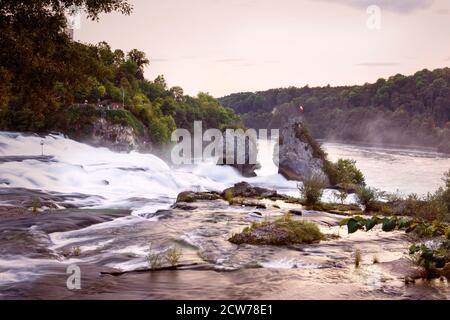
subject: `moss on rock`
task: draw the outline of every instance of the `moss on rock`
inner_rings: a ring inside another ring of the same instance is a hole
[[[186,192],[181,192],[177,197],[176,203],[185,202],[190,203],[195,202],[199,200],[216,200],[221,198],[219,194],[214,192],[202,192],[184,191]]]
[[[322,240],[324,236],[315,223],[299,220],[293,220],[289,215],[271,222],[253,223],[250,227],[246,227],[242,232],[234,235],[228,240],[235,244],[273,245],[284,245],[306,243],[313,243]]]

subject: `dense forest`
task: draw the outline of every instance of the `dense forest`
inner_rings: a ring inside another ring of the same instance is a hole
[[[218,128],[240,126],[240,119],[231,109],[222,107],[216,99],[205,93],[200,93],[195,97],[185,95],[181,87],[169,87],[162,75],[151,81],[144,78],[144,68],[151,63],[144,53],[135,49],[127,53],[120,50],[113,50],[105,41],[96,45],[74,42],[67,34],[67,10],[73,5],[81,6],[89,18],[97,21],[100,14],[115,11],[128,14],[133,10],[126,0],[59,0],[20,1],[4,0],[0,8],[0,99],[0,130],[28,131],[41,132],[56,130],[66,132],[90,123],[98,116],[106,116],[111,120],[121,122],[147,132],[151,141],[158,144],[169,141],[171,132],[177,127],[190,129],[194,120],[204,120],[203,126]],[[101,113],[100,106],[106,106]]]
[[[258,128],[278,128],[291,117],[303,117],[316,138],[349,142],[362,142],[382,144],[416,145],[436,148],[440,151],[450,153],[450,68],[444,68],[431,71],[425,69],[410,76],[398,74],[387,79],[379,79],[376,83],[357,86],[335,87],[308,87],[298,88],[294,87],[275,89],[253,93],[249,92],[234,94],[218,99],[223,105],[234,109],[242,118],[247,127]],[[304,113],[299,110],[300,106],[304,106]]]

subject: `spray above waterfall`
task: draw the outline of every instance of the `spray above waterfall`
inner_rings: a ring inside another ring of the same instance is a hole
[[[260,170],[260,176],[252,178],[244,178],[234,168],[227,166],[217,166],[214,159],[206,159],[200,163],[172,168],[161,159],[154,155],[135,152],[123,153],[114,152],[106,148],[96,148],[67,138],[62,135],[51,134],[44,137],[14,133],[0,132],[0,157],[21,157],[21,161],[10,161],[0,162],[2,187],[35,189],[53,192],[78,193],[96,196],[93,206],[113,208],[130,208],[139,214],[170,206],[179,192],[187,190],[212,191],[220,191],[237,182],[245,180],[258,185],[266,185],[276,189],[288,189],[295,192],[295,183],[289,182],[277,174],[276,168]],[[260,152],[258,161],[266,162],[267,154]],[[274,149],[270,146],[261,150],[269,153]],[[41,146],[43,141],[45,157],[40,158],[42,153]]]

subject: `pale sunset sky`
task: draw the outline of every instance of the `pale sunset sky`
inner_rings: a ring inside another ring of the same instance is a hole
[[[115,49],[129,50],[135,48],[145,52],[151,61],[144,76],[151,80],[162,73],[170,86],[180,85],[187,94],[195,95],[200,91],[208,92],[217,97],[236,92],[264,90],[272,88],[309,85],[313,86],[362,84],[399,73],[409,75],[424,68],[432,69],[450,66],[450,0],[163,0],[129,0],[135,8],[130,16],[115,14],[102,15],[99,23],[81,19],[81,28],[75,31],[75,40],[90,43],[106,41]],[[381,29],[371,29],[366,25],[370,15],[366,12],[369,5],[378,5],[381,10]]]

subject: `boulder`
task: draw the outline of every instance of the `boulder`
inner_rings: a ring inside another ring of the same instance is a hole
[[[289,210],[289,213],[297,216],[303,216],[303,214],[302,210],[296,209],[293,209]]]
[[[195,206],[190,205],[186,203],[181,202],[179,203],[175,203],[172,207],[173,209],[177,209],[181,210],[190,211],[197,209],[197,207]]]
[[[226,194],[230,192],[233,197],[258,198],[270,198],[278,196],[277,191],[259,187],[255,187],[246,182],[240,182],[231,187],[226,189],[221,193],[224,198]]]
[[[326,154],[321,148],[320,144],[315,141],[311,136],[301,120],[294,120],[290,121],[281,129],[279,143],[275,146],[274,161],[279,166],[279,173],[289,180],[293,180],[302,181],[312,177],[321,178],[327,184],[329,184],[329,179],[323,168],[326,160]]]
[[[239,173],[245,177],[255,177],[256,175],[255,170],[259,169],[260,167],[256,160],[258,150],[256,137],[250,136],[245,136],[243,131],[234,131],[234,133],[226,130],[220,143],[223,148],[223,152],[217,163],[219,165],[226,165],[234,167]],[[237,158],[241,155],[237,154],[240,150],[244,150],[244,159],[243,163],[238,163]]]
[[[218,193],[212,192],[201,192],[185,191],[178,194],[177,198],[176,203],[184,202],[186,203],[190,203],[195,202],[199,200],[215,200],[220,199],[220,195]]]

